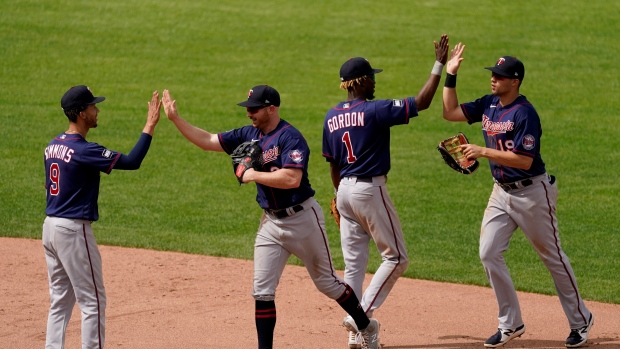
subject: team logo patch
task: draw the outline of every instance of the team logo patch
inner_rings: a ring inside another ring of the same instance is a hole
[[[531,135],[529,134],[523,137],[522,143],[524,147],[526,150],[530,150],[534,148],[536,143],[535,142],[535,138]]]
[[[102,153],[102,157],[110,159],[111,158],[112,158],[113,153],[111,153],[113,152],[107,149],[103,149],[105,150]]]
[[[289,157],[296,163],[299,163],[303,161],[303,154],[298,150],[294,150],[289,153]]]
[[[396,107],[402,107],[404,105],[404,101],[401,99],[394,99],[393,102],[393,106]]]
[[[345,103],[344,105],[343,103],[343,108],[346,109],[350,108],[350,104],[349,103]]]

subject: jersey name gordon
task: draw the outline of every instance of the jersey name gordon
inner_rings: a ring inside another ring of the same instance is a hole
[[[59,144],[53,144],[46,147],[45,152],[45,160],[52,158],[61,160],[67,163],[71,162],[72,155],[74,152],[74,150],[65,145]]]
[[[494,135],[500,133],[505,133],[514,129],[514,122],[512,121],[498,122],[494,122],[489,119],[486,115],[483,115],[482,122],[482,130],[486,131],[487,135]]]
[[[339,129],[347,127],[364,127],[364,112],[349,112],[336,115],[327,120],[327,123],[330,134],[331,133]]]

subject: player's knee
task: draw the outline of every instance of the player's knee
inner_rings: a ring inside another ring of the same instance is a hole
[[[328,297],[335,300],[339,298],[342,295],[346,288],[345,284],[334,281],[322,280],[315,280],[314,284],[317,289]]]
[[[400,257],[384,261],[384,263],[389,263],[393,265],[392,270],[393,268],[393,270],[392,274],[395,276],[399,276],[403,274],[407,269],[409,264],[409,260],[407,256],[403,255],[400,256]]]
[[[398,273],[398,275],[402,275],[407,269],[409,264],[409,259],[406,257],[402,258],[396,269],[396,273]]]
[[[486,249],[480,249],[479,253],[479,257],[483,265],[490,264],[494,264],[501,260],[502,256],[502,252],[494,251]]]

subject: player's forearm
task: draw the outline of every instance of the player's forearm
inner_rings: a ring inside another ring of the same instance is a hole
[[[459,105],[456,90],[457,89],[453,88],[443,87],[443,119],[450,121],[467,121]]]
[[[171,120],[184,137],[192,143],[204,150],[211,151],[223,151],[219,142],[216,134],[212,134],[207,131],[192,125],[188,122],[179,116]]]
[[[440,80],[440,76],[431,73],[426,83],[425,84],[416,96],[415,99],[418,111],[421,111],[429,108],[431,104],[433,98],[439,85]]]
[[[142,133],[138,141],[131,151],[127,155],[121,154],[117,162],[114,167],[115,169],[124,170],[136,170],[140,168],[142,162],[146,156],[149,149],[152,140],[152,136],[147,133]]]
[[[330,163],[330,173],[334,188],[335,188],[336,191],[338,189],[341,178],[340,177],[340,169],[334,163]]]
[[[154,131],[156,124],[151,124],[147,123],[144,127],[142,131],[142,132],[147,134],[153,137]]]
[[[248,170],[244,175],[244,182],[254,181],[255,182],[272,188],[283,189],[291,189],[300,187],[303,171],[296,169],[279,169],[279,170],[268,172],[261,172],[252,170]]]
[[[509,167],[522,169],[529,170],[533,162],[533,158],[523,155],[516,154],[511,151],[502,151],[494,149],[488,148],[483,148],[482,156],[492,161],[501,165]]]

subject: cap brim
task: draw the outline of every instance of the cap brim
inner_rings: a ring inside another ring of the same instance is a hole
[[[240,103],[236,104],[243,107],[259,107],[265,105],[259,102],[248,100],[245,101]]]
[[[494,73],[498,74],[498,75],[510,78],[514,78],[515,77],[511,76],[505,72],[498,68],[494,66],[495,67],[486,67],[484,68],[491,71]]]
[[[373,73],[375,74],[379,73],[383,71],[383,69],[373,69]]]
[[[89,104],[94,104],[99,103],[105,100],[105,97],[95,97],[93,101]]]

